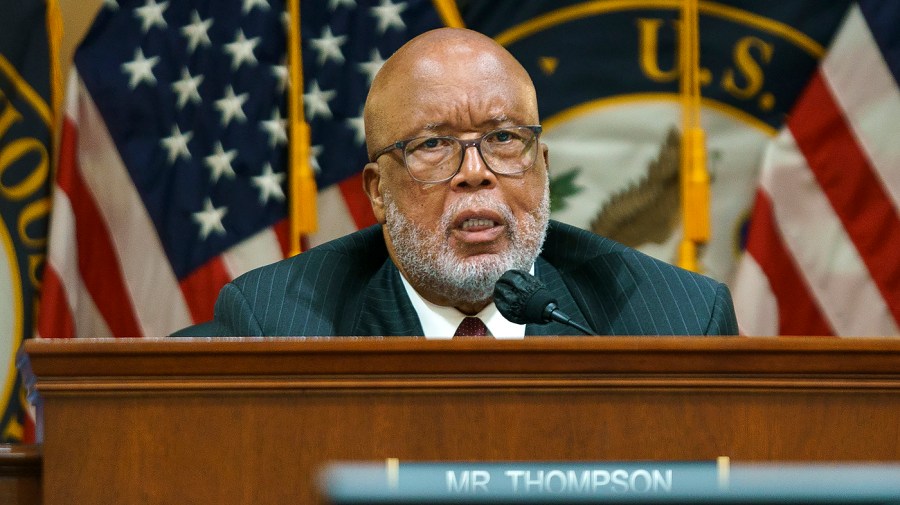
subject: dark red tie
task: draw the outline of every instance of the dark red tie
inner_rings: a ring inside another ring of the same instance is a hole
[[[480,318],[474,317],[465,317],[455,332],[454,337],[487,337],[487,328]]]

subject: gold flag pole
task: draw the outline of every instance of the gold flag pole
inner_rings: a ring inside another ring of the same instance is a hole
[[[706,243],[710,236],[710,199],[709,176],[706,168],[705,135],[700,122],[699,34],[698,0],[682,0],[679,53],[680,57],[682,120],[682,141],[680,178],[683,227],[683,236],[679,249],[678,266],[693,271],[700,271],[697,256],[698,245]]]
[[[432,0],[432,3],[441,18],[443,23],[448,27],[461,28],[465,27],[463,20],[455,0]]]
[[[64,27],[63,21],[59,5],[56,0],[49,0],[46,4],[46,11],[45,20],[47,29],[49,50],[51,91],[50,104],[52,108],[54,123],[49,126],[52,128],[58,127],[55,120],[61,112],[64,95],[64,81],[61,72],[59,57]]]
[[[289,147],[289,208],[288,213],[290,250],[291,256],[301,253],[301,236],[317,231],[317,191],[315,178],[310,162],[310,129],[304,118],[302,65],[299,0],[289,0],[289,9],[290,27],[288,31],[288,63],[289,73],[288,100],[289,114],[288,112],[290,138]]]

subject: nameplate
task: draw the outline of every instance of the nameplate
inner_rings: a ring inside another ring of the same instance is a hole
[[[324,485],[327,496],[335,503],[355,503],[359,500],[409,502],[480,502],[482,498],[524,500],[564,497],[568,500],[581,498],[587,501],[600,498],[646,497],[659,494],[687,496],[702,490],[703,494],[715,493],[721,485],[720,470],[715,462],[705,462],[539,463],[400,463],[390,460],[385,464],[339,464],[330,466],[324,475]]]
[[[383,503],[577,503],[581,502],[634,503],[780,504],[789,503],[820,504],[869,504],[900,503],[900,464],[836,463],[731,463],[727,456],[714,461],[689,462],[509,463],[401,463],[394,459],[379,463],[331,464],[323,474],[322,485],[325,496],[334,504]]]

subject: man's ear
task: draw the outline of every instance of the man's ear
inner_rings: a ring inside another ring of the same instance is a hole
[[[381,189],[381,170],[378,164],[373,162],[365,165],[362,176],[363,182],[363,188],[369,198],[375,218],[379,224],[384,224],[385,220],[384,201]]]
[[[542,143],[540,145],[541,149],[541,153],[543,157],[545,166],[545,170],[549,173],[549,167],[550,169],[549,160],[549,149],[547,145],[548,144]]]

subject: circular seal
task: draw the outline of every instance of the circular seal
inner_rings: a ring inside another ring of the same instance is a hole
[[[15,353],[22,340],[24,322],[22,285],[15,248],[5,222],[0,218],[0,241],[2,254],[0,258],[0,363],[6,363],[6,372],[3,376],[2,390],[0,388],[0,415],[8,411],[9,403],[15,400],[16,369],[15,362]]]

